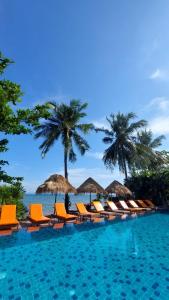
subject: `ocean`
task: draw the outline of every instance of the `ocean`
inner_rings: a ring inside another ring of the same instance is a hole
[[[55,200],[55,195],[49,194],[25,194],[23,200],[24,205],[29,209],[29,205],[32,203],[41,203],[43,206],[43,210],[44,214],[49,214],[53,213],[54,202]],[[75,203],[78,202],[89,203],[90,201],[90,195],[88,194],[80,194],[76,195],[72,194],[69,194],[71,203],[71,209],[76,209]],[[64,202],[64,195],[62,194],[58,194],[57,197],[57,202]],[[92,199],[95,199],[97,197],[95,196],[97,195],[93,194],[91,195]]]

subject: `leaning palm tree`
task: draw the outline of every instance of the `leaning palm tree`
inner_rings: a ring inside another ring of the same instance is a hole
[[[106,166],[111,169],[118,163],[119,170],[125,174],[125,178],[127,179],[127,175],[128,169],[132,168],[133,162],[133,156],[135,156],[136,151],[135,138],[134,134],[135,134],[137,130],[145,126],[148,123],[144,120],[140,120],[136,122],[130,122],[137,116],[132,112],[127,114],[119,113],[117,115],[111,114],[107,120],[109,124],[110,129],[96,128],[96,132],[100,131],[104,132],[106,136],[102,139],[105,144],[110,144],[110,147],[107,148],[104,153],[103,160]]]
[[[165,139],[165,135],[161,135],[155,138],[153,138],[153,134],[151,130],[146,130],[146,129],[137,133],[136,143],[137,153],[136,167],[143,170],[148,169],[152,169],[156,166],[165,164],[166,160],[166,158],[163,152],[155,150],[162,145],[162,140]]]
[[[93,124],[88,124],[80,123],[81,119],[87,115],[84,111],[87,107],[87,103],[82,103],[78,100],[71,100],[69,105],[63,103],[59,104],[53,102],[49,102],[50,110],[50,117],[42,124],[36,127],[35,130],[36,131],[35,138],[43,138],[44,140],[40,146],[40,150],[42,150],[42,156],[44,157],[54,144],[60,139],[64,149],[64,175],[67,180],[68,178],[68,160],[71,162],[75,162],[77,157],[74,150],[74,145],[77,147],[81,155],[84,155],[87,150],[89,150],[89,145],[85,139],[79,133],[86,134],[93,128]],[[68,209],[68,195],[65,195],[65,204]]]

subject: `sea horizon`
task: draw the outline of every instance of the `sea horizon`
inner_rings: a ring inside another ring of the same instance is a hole
[[[53,208],[55,200],[55,194],[43,194],[29,193],[25,193],[23,199],[23,203],[26,207],[28,210],[31,203],[41,203],[43,206],[43,210],[44,214],[49,214],[53,213]],[[73,194],[69,194],[70,198],[71,205],[71,209],[76,209],[75,203],[78,202],[82,202],[86,204],[90,202],[90,195],[88,194],[76,194],[78,195]],[[59,194],[58,192],[56,202],[64,202],[64,194]],[[95,194],[91,194],[91,199],[95,199],[96,197],[96,195]]]

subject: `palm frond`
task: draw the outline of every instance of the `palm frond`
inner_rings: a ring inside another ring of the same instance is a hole
[[[84,155],[87,150],[89,150],[90,146],[89,148],[89,145],[85,139],[80,136],[77,132],[74,132],[73,135],[73,139],[75,143],[75,144],[77,147],[81,154],[82,155]]]
[[[137,118],[137,116],[134,112],[130,112],[126,115],[125,115],[128,121],[133,120],[131,119]]]
[[[113,138],[109,137],[105,137],[104,136],[103,141],[105,144],[109,144],[113,142]]]
[[[128,133],[132,133],[138,130],[139,129],[144,127],[147,126],[147,121],[142,119],[143,120],[140,120],[137,122],[132,123],[128,128],[127,131]]]
[[[104,134],[112,138],[114,137],[114,132],[113,132],[110,130],[103,128],[95,128],[94,130],[97,132],[101,132],[106,133]]]
[[[58,107],[58,104],[54,101],[49,101],[45,104],[49,105],[49,107],[52,111],[53,110],[57,111]]]
[[[72,145],[71,146],[71,147],[69,151],[69,161],[73,163],[77,160],[77,157],[75,153]]]
[[[135,135],[138,130],[146,125],[148,123],[144,120],[140,120],[136,122],[131,122],[136,117],[135,113],[131,112],[127,114],[120,113],[115,114],[111,114],[110,117],[106,118],[110,127],[110,130],[106,130],[102,128],[96,128],[95,131],[100,132],[98,131],[105,133],[105,137],[103,138],[103,142],[107,144],[111,144],[111,146],[105,150],[103,160],[107,167],[112,168],[117,164],[118,164],[120,171],[125,172],[126,176],[127,167],[129,169],[136,165],[136,162],[140,164],[141,157],[143,157],[145,153],[145,150],[138,149],[136,145],[137,141],[137,136]],[[138,158],[138,153],[141,153],[139,158]],[[146,158],[147,160],[147,155]]]
[[[107,168],[113,169],[117,163],[118,159],[118,151],[115,144],[112,144],[110,147],[105,150],[103,157],[103,161]]]
[[[44,140],[44,142],[39,146],[40,147],[38,148],[43,151],[41,153],[42,157],[45,157],[46,154],[51,148],[53,146],[56,139],[56,136],[55,138],[52,136],[48,137]]]
[[[87,124],[80,124],[76,125],[76,128],[80,130],[82,133],[86,134],[90,131],[94,129],[94,125],[91,123]]]
[[[159,136],[152,141],[151,143],[151,147],[154,149],[162,145],[162,140],[166,139],[165,138],[165,136],[163,135],[161,135]]]

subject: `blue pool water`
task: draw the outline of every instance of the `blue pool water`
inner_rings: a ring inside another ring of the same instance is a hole
[[[108,222],[101,224],[97,224],[67,225],[63,230],[54,230],[50,228],[42,229],[38,232],[28,233],[23,230],[8,237],[0,237],[0,299],[28,300],[33,299],[60,299],[85,300],[89,299],[96,300],[140,299],[151,300],[156,299],[165,300],[169,299],[169,214],[154,213],[150,215],[129,220],[116,222]]]

